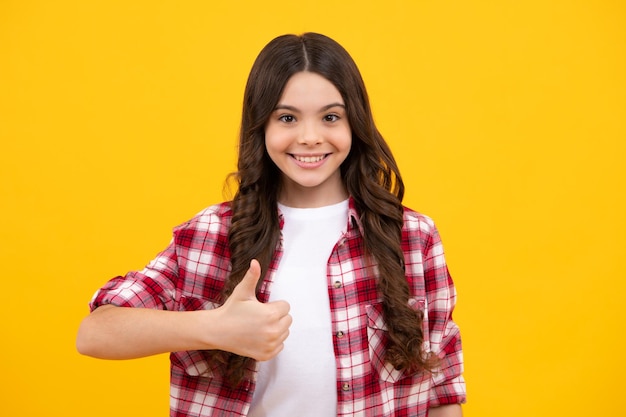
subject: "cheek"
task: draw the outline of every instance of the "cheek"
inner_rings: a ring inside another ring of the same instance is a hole
[[[270,126],[265,129],[265,145],[268,150],[275,147],[275,144],[277,140],[277,137],[276,130]]]
[[[340,131],[335,135],[335,142],[338,149],[345,151],[349,151],[351,147],[352,143],[352,136],[350,128],[346,127]]]
[[[274,128],[270,128],[266,130],[266,142],[269,134],[270,140],[280,146],[288,146],[293,143],[297,141],[298,138],[301,131],[298,128],[290,127],[278,126]]]
[[[290,142],[287,134],[283,130],[279,129],[273,129],[270,127],[265,130],[265,145],[267,152],[271,155],[277,153],[284,152],[287,148]]]

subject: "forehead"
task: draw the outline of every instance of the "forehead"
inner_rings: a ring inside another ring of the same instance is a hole
[[[343,97],[331,81],[316,73],[304,71],[295,74],[287,81],[278,104],[315,103],[325,105],[332,103],[344,104]]]

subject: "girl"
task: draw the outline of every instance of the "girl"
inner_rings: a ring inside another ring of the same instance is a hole
[[[171,351],[171,416],[429,416],[460,416],[465,393],[461,344],[458,328],[451,317],[457,295],[447,269],[439,236],[431,220],[401,205],[405,187],[389,147],[375,127],[364,83],[352,58],[338,43],[323,35],[308,33],[301,36],[285,35],[272,40],[255,60],[245,89],[237,170],[238,189],[233,201],[209,207],[175,230],[172,243],[143,270],[112,279],[96,293],[90,304],[92,313],[81,322],[76,345],[82,354],[109,359],[137,358]]]

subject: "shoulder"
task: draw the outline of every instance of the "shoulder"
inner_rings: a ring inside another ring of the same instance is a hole
[[[202,210],[189,220],[175,227],[174,230],[196,229],[205,227],[208,225],[214,225],[220,223],[229,223],[232,216],[232,211],[229,202],[223,202],[223,203],[212,205]]]
[[[407,207],[404,207],[404,223],[403,230],[410,233],[419,233],[429,235],[435,234],[436,228],[433,219],[428,216]]]
[[[232,213],[230,202],[223,202],[223,203],[212,205],[202,210],[189,220],[175,227],[174,232],[175,239],[183,237],[214,235],[212,236],[226,236],[231,223]]]

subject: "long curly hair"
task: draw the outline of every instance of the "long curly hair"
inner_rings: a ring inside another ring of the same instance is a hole
[[[364,250],[369,260],[378,270],[377,285],[382,301],[384,317],[388,328],[389,341],[385,359],[397,368],[409,373],[432,369],[435,364],[422,350],[423,336],[422,327],[423,313],[408,306],[410,291],[404,272],[403,253],[401,249],[401,232],[403,225],[403,205],[404,186],[399,170],[389,147],[375,126],[365,86],[357,66],[346,50],[335,41],[321,34],[305,33],[301,35],[283,35],[274,39],[262,49],[253,65],[245,88],[239,146],[238,169],[234,175],[238,183],[238,189],[232,201],[232,223],[229,230],[229,242],[232,270],[223,290],[224,301],[247,272],[251,258],[259,261],[263,273],[267,273],[280,238],[277,198],[282,174],[269,157],[265,147],[265,126],[281,96],[285,85],[293,74],[304,71],[317,73],[333,83],[343,98],[352,135],[351,151],[341,167],[341,175],[349,194],[353,199],[360,216],[363,227]],[[213,356],[223,367],[226,379],[233,385],[238,385],[248,369],[252,369],[254,363],[252,359],[221,351],[213,351]]]

